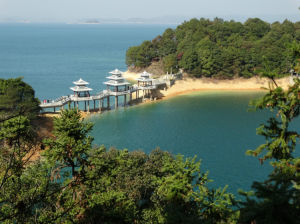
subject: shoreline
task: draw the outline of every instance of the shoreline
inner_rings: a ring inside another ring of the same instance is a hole
[[[194,89],[192,90],[186,90],[179,92],[174,93],[166,95],[162,98],[156,101],[165,100],[179,96],[186,95],[194,93],[207,92],[266,92],[266,90],[262,89]]]
[[[247,91],[262,92],[266,92],[267,90],[262,88],[268,88],[271,82],[268,78],[253,77],[248,79],[242,78],[238,78],[230,80],[220,80],[208,78],[184,78],[180,80],[176,80],[175,84],[169,88],[165,90],[159,90],[163,97],[152,101],[148,100],[134,105],[135,106],[158,102],[182,95],[199,92],[214,91],[226,92],[230,91],[235,92],[243,92]],[[290,77],[284,77],[276,80],[279,86],[286,90],[290,84]],[[130,81],[135,81],[135,79],[139,77],[139,73],[136,73],[127,71],[123,73],[124,78]],[[93,115],[102,114],[97,112],[89,112],[80,111],[82,120]],[[59,116],[59,113],[54,114],[52,113],[46,113],[42,116],[49,117],[55,117]]]
[[[273,83],[269,79],[265,78],[261,78],[256,76],[257,77],[252,77],[247,79],[243,78],[237,78],[229,80],[221,80],[210,78],[184,78],[180,80],[176,80],[175,84],[166,90],[159,91],[163,94],[164,98],[170,96],[175,96],[180,95],[191,92],[206,91],[214,90],[227,91],[267,91],[262,88],[269,88],[270,84],[272,87]],[[283,77],[285,78],[276,79],[276,83],[284,89],[287,90],[290,85],[290,77]],[[123,73],[124,78],[132,81],[139,77],[139,73],[136,73],[127,71]]]

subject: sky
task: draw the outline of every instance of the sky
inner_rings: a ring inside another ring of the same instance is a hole
[[[27,20],[35,22],[72,22],[81,21],[87,19],[105,19],[116,18],[120,19],[139,18],[145,18],[150,20],[154,18],[159,18],[162,20],[165,18],[180,18],[187,19],[195,17],[197,18],[204,17],[219,17],[227,19],[235,19],[247,17],[263,17],[275,20],[280,20],[287,18],[295,21],[300,21],[300,0],[0,0],[0,21]]]

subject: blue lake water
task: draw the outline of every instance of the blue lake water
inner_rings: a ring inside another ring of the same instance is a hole
[[[211,186],[223,186],[228,184],[230,191],[235,192],[240,188],[249,189],[253,180],[264,180],[271,169],[268,164],[261,166],[257,159],[245,155],[246,149],[253,149],[263,142],[263,139],[255,134],[256,127],[267,119],[269,114],[265,112],[247,112],[249,100],[261,97],[262,93],[246,92],[208,92],[194,94],[182,95],[168,100],[149,104],[123,108],[105,113],[100,116],[94,116],[89,119],[95,123],[92,134],[95,138],[95,144],[102,145],[109,147],[114,146],[121,149],[126,148],[133,150],[138,149],[148,152],[157,147],[177,154],[179,153],[191,157],[195,155],[202,160],[202,171],[209,170],[209,175],[214,181]],[[163,25],[80,25],[34,24],[0,24],[0,78],[9,78],[23,76],[25,81],[32,85],[40,99],[53,99],[63,95],[71,94],[72,81],[82,78],[90,83],[91,88],[96,92],[104,87],[102,83],[110,70],[117,68],[126,71],[125,58],[127,47],[140,44],[144,40],[152,39],[163,32],[169,26]]]
[[[50,24],[46,25],[36,24],[0,24],[0,78],[6,78],[23,76],[25,81],[29,83],[36,90],[36,94],[40,99],[49,98],[53,99],[63,95],[67,95],[71,93],[69,87],[73,86],[72,82],[82,78],[90,83],[90,85],[96,92],[104,87],[102,83],[108,75],[108,72],[116,68],[126,71],[125,56],[128,46],[139,45],[143,40],[152,39],[163,32],[168,27],[165,25],[121,25],[57,25]]]
[[[256,158],[250,157],[245,155],[246,149],[255,149],[259,144],[263,143],[263,138],[257,136],[255,130],[266,118],[268,114],[267,112],[247,112],[248,106],[248,102],[252,99],[260,97],[263,93],[247,92],[217,92],[210,91],[184,95],[169,99],[165,101],[158,102],[128,108],[124,108],[91,117],[89,120],[95,123],[93,134],[96,144],[103,144],[108,147],[113,146],[119,148],[138,149],[148,152],[157,147],[171,152],[175,154],[179,153],[189,157],[197,156],[197,158],[202,159],[202,171],[209,170],[209,175],[214,181],[211,185],[215,187],[230,184],[229,188],[232,192],[236,192],[240,188],[249,189],[253,180],[263,180],[271,169],[268,164],[261,166]]]

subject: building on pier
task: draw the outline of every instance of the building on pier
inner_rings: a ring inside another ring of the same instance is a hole
[[[126,81],[124,77],[122,75],[123,72],[117,69],[116,69],[108,73],[112,74],[106,78],[109,80],[103,83],[107,86],[107,90],[110,95],[115,96],[115,106],[117,109],[118,105],[118,97],[120,96],[124,96],[124,105],[126,105],[126,96],[130,91],[129,92],[129,87],[130,83]],[[109,106],[109,104],[110,98],[108,95],[107,100]]]
[[[153,90],[157,88],[161,85],[165,85],[165,80],[153,79],[149,73],[145,72],[141,73],[139,78],[137,79],[138,85],[131,86],[125,79],[122,75],[122,72],[117,69],[108,73],[111,75],[106,78],[108,79],[105,83],[107,89],[99,92],[93,96],[89,93],[93,90],[87,86],[90,84],[80,78],[78,81],[72,82],[76,85],[70,88],[73,92],[73,94],[68,96],[63,96],[58,98],[54,100],[45,100],[39,105],[44,111],[53,108],[53,112],[56,112],[56,108],[63,110],[66,105],[71,109],[72,105],[79,110],[79,103],[84,101],[84,107],[86,111],[90,112],[90,102],[93,102],[94,111],[101,111],[106,109],[110,109],[110,98],[115,96],[115,107],[118,108],[118,97],[123,95],[124,99],[124,106],[127,102],[126,98],[128,94],[130,98],[128,102],[132,102],[132,96],[134,92],[136,96],[136,99],[140,99],[139,96],[139,92],[142,91],[143,93],[143,98],[148,95],[153,98]],[[97,109],[97,104],[99,106]]]
[[[154,84],[155,80],[155,79],[152,78],[152,74],[149,73],[145,71],[139,75],[141,76],[135,80],[138,82],[138,89],[143,91],[143,100],[145,96],[151,97],[151,91],[157,88],[156,87]]]
[[[92,89],[86,86],[90,84],[89,83],[85,81],[80,78],[78,81],[74,81],[73,83],[77,86],[73,87],[70,87],[70,88],[74,93],[74,97],[90,97],[90,91],[92,91]]]
[[[92,89],[86,86],[90,84],[80,78],[78,81],[75,81],[73,82],[76,86],[70,88],[73,92],[74,93],[72,97],[71,95],[71,99],[74,103],[74,108],[76,107],[78,111],[79,109],[79,103],[80,101],[84,101],[85,107],[85,111],[88,111],[89,113],[90,109],[89,105],[91,98],[90,91],[92,91]],[[88,109],[87,107],[88,105]]]

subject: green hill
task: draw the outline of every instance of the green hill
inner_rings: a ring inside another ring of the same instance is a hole
[[[212,21],[207,19],[194,19],[184,22],[175,29],[166,29],[164,33],[151,41],[144,41],[141,45],[131,47],[127,50],[126,57],[126,62],[128,66],[136,68],[145,68],[149,66],[154,62],[161,61],[164,71],[175,71],[181,68],[186,72],[196,77],[232,78],[235,77],[250,77],[258,74],[260,70],[267,70],[275,72],[282,76],[287,74],[295,62],[295,58],[292,56],[290,48],[293,42],[299,43],[300,39],[300,22],[293,23],[287,20],[281,23],[277,22],[270,24],[257,18],[252,18],[243,23],[232,21],[226,21],[217,18]]]

